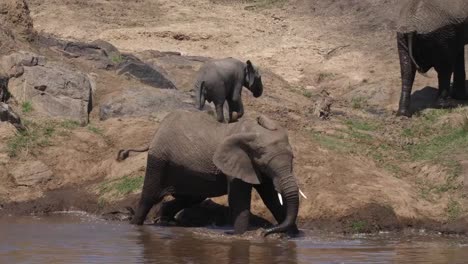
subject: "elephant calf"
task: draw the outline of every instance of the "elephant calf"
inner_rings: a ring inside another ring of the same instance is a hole
[[[148,150],[147,168],[139,206],[131,223],[141,225],[154,204],[160,203],[166,195],[172,195],[175,199],[163,205],[161,215],[171,221],[180,210],[200,203],[209,197],[216,197],[228,194],[229,209],[233,218],[235,234],[243,233],[248,229],[252,187],[256,189],[265,204],[279,224],[267,230],[265,234],[284,232],[297,232],[296,221],[299,205],[299,190],[293,171],[293,152],[288,140],[287,131],[265,116],[260,116],[256,120],[246,119],[230,124],[221,124],[202,112],[193,112],[178,110],[165,117],[148,148],[140,150],[120,150],[118,160],[126,159],[130,151],[142,152]]]
[[[252,92],[255,98],[261,96],[263,90],[263,86],[260,73],[256,67],[249,60],[245,63],[233,58],[226,58],[222,59],[218,59],[207,62],[199,71],[197,80],[195,86],[197,105],[200,110],[204,108],[205,100],[215,103],[217,119],[220,122],[224,122],[223,104],[227,101],[229,108],[229,121],[234,122],[244,114],[243,104],[241,98],[242,88],[244,86]],[[232,113],[235,113],[234,118]]]

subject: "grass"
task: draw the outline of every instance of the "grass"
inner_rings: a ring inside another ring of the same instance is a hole
[[[367,222],[363,220],[356,220],[351,222],[351,228],[354,233],[360,233],[364,232],[367,226]]]
[[[23,114],[24,113],[29,113],[33,111],[33,107],[31,102],[30,101],[27,101],[23,102],[21,106]]]
[[[313,94],[311,91],[306,91],[308,90],[304,91],[303,92],[303,96],[308,97],[306,98],[310,98],[314,95]]]
[[[460,217],[462,213],[462,208],[460,203],[459,202],[452,199],[450,199],[450,200],[448,203],[446,211],[447,211],[448,219],[449,221],[453,221]]]
[[[378,129],[379,127],[379,125],[375,123],[370,123],[369,121],[365,121],[354,119],[348,119],[350,120],[346,120],[345,123],[349,128],[355,130],[370,131],[374,131]]]
[[[103,129],[99,128],[96,127],[90,124],[90,125],[87,126],[87,128],[89,131],[98,135],[103,135]]]
[[[51,146],[51,140],[56,134],[62,135],[67,132],[77,127],[74,121],[67,121],[57,122],[53,121],[41,122],[42,123],[30,121],[25,120],[24,123],[27,129],[25,131],[21,131],[17,133],[12,137],[7,140],[7,152],[10,157],[14,157],[18,156],[21,152],[29,153],[36,148],[40,147]]]
[[[115,63],[115,64],[119,64],[123,62],[124,60],[123,56],[120,54],[113,54],[111,57],[111,61]]]
[[[124,177],[115,181],[105,183],[101,185],[100,192],[101,194],[108,193],[116,193],[120,195],[124,195],[137,191],[141,190],[143,186],[144,178],[143,176],[133,177],[128,176],[124,176]]]
[[[360,109],[364,108],[367,104],[367,100],[366,98],[361,96],[356,96],[358,97],[353,97],[351,100],[352,108],[355,109]]]
[[[328,79],[332,79],[335,75],[334,73],[326,72],[320,72],[317,77],[317,83],[320,83]]]

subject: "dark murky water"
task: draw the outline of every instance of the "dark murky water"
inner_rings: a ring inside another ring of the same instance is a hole
[[[316,235],[306,232],[305,237],[288,240],[267,240],[257,237],[250,240],[238,239],[224,235],[224,230],[173,228],[149,226],[137,227],[125,223],[107,222],[82,214],[61,214],[47,217],[0,218],[0,263],[179,263],[309,263],[468,263],[468,239],[438,236],[410,235],[398,236],[391,234],[346,237],[342,236]]]

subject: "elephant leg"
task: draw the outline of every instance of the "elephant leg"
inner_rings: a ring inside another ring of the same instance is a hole
[[[200,203],[206,199],[206,197],[198,197],[188,196],[174,195],[175,199],[164,203],[161,209],[160,214],[160,221],[163,222],[167,222],[175,220],[174,218],[177,213],[183,209],[192,207],[192,206]]]
[[[466,78],[465,65],[465,52],[464,47],[456,57],[456,59],[454,69],[454,78],[452,94],[451,93],[452,98],[457,99],[467,99],[468,94],[465,87]]]
[[[215,104],[217,119],[218,122],[223,123],[224,121],[224,114],[223,103],[219,103]]]
[[[415,79],[416,67],[412,61],[409,52],[408,46],[407,35],[402,33],[397,33],[398,49],[400,64],[401,76],[402,86],[399,104],[399,108],[397,114],[399,116],[411,116],[410,108],[412,87]]]
[[[447,100],[449,95],[450,83],[452,73],[451,71],[447,71],[445,67],[439,71],[438,72],[438,78],[439,90],[438,95],[437,106],[440,107],[444,108],[448,106],[448,102]]]
[[[265,205],[270,211],[272,213],[278,224],[282,223],[286,217],[286,212],[285,207],[281,205],[280,200],[279,202],[278,194],[275,189],[273,183],[270,181],[266,181],[260,185],[256,186],[255,187]],[[290,229],[293,233],[298,233],[298,229],[295,223]]]
[[[239,109],[238,114],[238,118],[241,118],[244,114],[244,108],[243,103],[241,97],[239,100],[238,107]]]
[[[237,179],[233,179],[229,184],[228,199],[229,207],[232,219],[233,219],[234,231],[235,234],[241,234],[248,230],[250,213],[251,198],[251,194],[252,186],[249,184]]]
[[[145,220],[147,215],[153,206],[153,205],[158,203],[162,200],[164,196],[163,191],[161,184],[161,179],[163,171],[165,166],[164,162],[160,161],[156,158],[152,156],[148,156],[147,166],[145,178],[142,192],[138,207],[134,216],[131,221],[131,224],[139,225],[143,224]]]
[[[232,123],[237,121],[239,117],[239,107],[238,103],[231,100],[228,100],[229,108],[229,123]]]

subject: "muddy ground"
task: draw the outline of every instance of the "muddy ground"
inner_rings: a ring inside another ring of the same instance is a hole
[[[90,42],[99,39],[109,42],[122,52],[132,54],[163,68],[186,98],[190,98],[192,78],[204,59],[180,62],[180,57],[191,56],[218,58],[231,56],[244,60],[249,59],[261,67],[265,88],[264,95],[257,99],[245,91],[246,117],[254,117],[259,113],[266,114],[288,128],[295,155],[295,171],[301,187],[309,198],[302,199],[299,216],[300,227],[334,231],[361,232],[400,229],[410,227],[450,232],[466,232],[468,201],[465,194],[464,180],[468,173],[468,111],[462,102],[453,102],[456,107],[449,109],[435,109],[431,108],[436,92],[436,72],[430,71],[427,77],[417,76],[413,97],[416,113],[412,119],[395,117],[400,91],[399,68],[394,29],[399,6],[395,0],[336,1],[332,0],[260,0],[256,1],[188,0],[91,1],[75,0],[29,0],[29,8],[37,35],[71,41]],[[96,68],[92,61],[65,56],[43,41],[30,42],[17,38],[4,43],[1,55],[20,49],[28,49],[91,75],[95,81],[93,105],[88,126],[78,126],[56,121],[43,125],[32,111],[24,111],[24,103],[12,101],[12,105],[37,133],[34,139],[21,137],[9,124],[0,123],[0,202],[3,206],[3,212],[13,214],[38,213],[72,208],[97,213],[136,205],[146,165],[146,154],[136,155],[121,163],[115,161],[117,151],[122,148],[146,146],[161,119],[170,109],[146,115],[100,118],[100,105],[136,86],[148,89],[148,85],[104,69]],[[40,161],[49,168],[53,176],[45,182],[29,186],[20,185],[14,180],[11,172],[30,160]],[[330,117],[324,120],[314,114],[315,106],[324,96],[332,103]],[[272,218],[256,196],[252,212],[268,219]],[[159,57],[148,51],[179,52],[182,56]],[[24,139],[26,144],[13,144]],[[218,202],[225,203],[225,198],[218,198]]]

